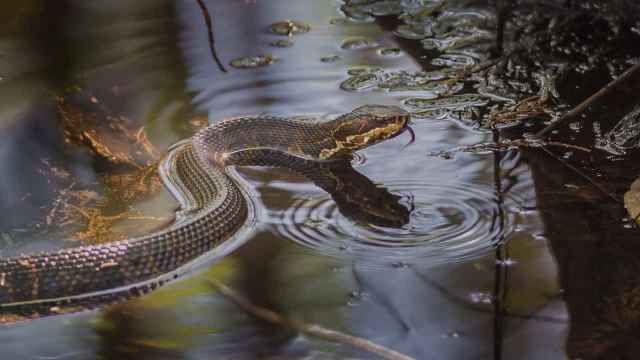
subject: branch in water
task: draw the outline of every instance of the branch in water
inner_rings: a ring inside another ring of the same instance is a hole
[[[619,77],[610,82],[564,115],[559,119],[537,133],[536,135],[540,137],[544,136],[559,126],[573,119],[575,119],[588,108],[600,99],[608,95],[616,88],[622,84],[628,82],[640,74],[640,62],[627,70]]]
[[[207,27],[209,44],[212,56],[214,60],[218,66],[221,71],[227,72],[219,58],[216,52],[214,45],[214,38],[212,28],[212,22],[210,14],[206,6],[202,0],[196,0],[202,12],[205,19],[206,27]]]
[[[295,330],[306,335],[313,336],[326,340],[347,344],[359,349],[367,351],[378,355],[389,360],[416,360],[413,358],[380,345],[366,339],[331,330],[315,324],[308,324],[295,320],[286,318],[270,310],[254,305],[242,297],[229,287],[215,280],[211,280],[210,284],[224,296],[229,299],[244,311],[258,318],[268,322]]]

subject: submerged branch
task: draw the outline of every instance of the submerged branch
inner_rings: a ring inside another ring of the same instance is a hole
[[[369,340],[328,329],[316,324],[308,324],[292,319],[285,318],[277,313],[262,307],[257,306],[251,303],[229,287],[217,281],[213,280],[209,283],[224,296],[229,299],[244,311],[258,318],[268,322],[295,330],[306,335],[317,337],[322,339],[350,345],[356,348],[376,354],[386,359],[393,360],[414,360],[413,358],[375,343]]]
[[[219,68],[223,72],[227,72],[227,71],[220,60],[215,49],[214,43],[214,38],[212,28],[212,22],[210,14],[206,6],[202,0],[196,0],[203,14],[207,28],[209,44],[212,56]]]
[[[539,137],[545,136],[551,131],[555,129],[559,126],[571,120],[575,119],[586,110],[586,109],[595,104],[595,102],[608,95],[616,88],[622,84],[632,80],[636,76],[640,74],[640,62],[627,70],[619,77],[610,82],[564,115],[559,119],[540,131],[536,135]]]
[[[555,159],[574,172],[590,183],[605,195],[617,203],[623,203],[620,199],[610,192],[605,188],[582,171],[556,155],[544,146],[540,148],[551,157]]]

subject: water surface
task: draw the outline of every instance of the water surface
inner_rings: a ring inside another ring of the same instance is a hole
[[[99,310],[0,327],[3,357],[45,359],[244,359],[267,358],[306,359],[375,358],[346,346],[306,337],[256,321],[215,292],[205,281],[212,278],[227,282],[254,302],[293,317],[364,337],[419,359],[565,359],[570,320],[555,256],[567,256],[557,244],[552,254],[550,238],[563,230],[548,219],[559,216],[547,205],[541,217],[540,193],[565,190],[534,179],[531,166],[544,172],[550,159],[513,150],[434,156],[429,154],[462,146],[494,141],[495,132],[483,130],[447,116],[414,117],[415,143],[405,134],[360,152],[352,168],[376,187],[396,196],[400,205],[411,210],[408,223],[398,227],[370,224],[341,211],[333,198],[308,179],[284,169],[240,168],[256,198],[256,226],[251,236],[235,252],[148,296]],[[46,220],[62,191],[92,191],[100,196],[113,197],[104,178],[124,170],[97,162],[87,148],[67,146],[61,124],[72,107],[95,116],[81,121],[101,123],[118,120],[134,128],[142,126],[157,152],[135,160],[150,163],[174,142],[190,135],[197,127],[229,117],[268,113],[304,117],[311,121],[328,120],[364,104],[405,105],[407,97],[430,97],[425,89],[386,92],[373,83],[358,91],[346,91],[339,85],[351,77],[348,69],[379,68],[386,72],[416,72],[435,65],[415,54],[415,48],[389,31],[390,18],[367,21],[348,20],[335,1],[205,1],[213,19],[216,51],[228,71],[222,73],[211,57],[203,14],[195,1],[154,1],[91,3],[70,0],[54,5],[32,1],[25,5],[3,5],[11,19],[0,35],[1,180],[2,208],[7,214],[0,222],[2,256],[91,243],[92,239],[69,240],[80,225]],[[126,204],[142,219],[109,222],[126,236],[157,229],[170,221],[177,204],[161,190]],[[308,25],[311,29],[285,36],[270,31],[270,24],[289,19]],[[234,59],[261,56],[262,67],[229,66]],[[64,176],[52,176],[51,168],[64,170]],[[459,91],[470,92],[470,84],[462,84]],[[576,197],[569,196],[566,203],[576,204]],[[121,203],[107,208],[116,213]],[[595,238],[608,230],[594,231]],[[568,214],[578,220],[583,214]]]

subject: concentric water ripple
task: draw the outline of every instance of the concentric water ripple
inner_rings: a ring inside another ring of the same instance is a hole
[[[274,220],[278,234],[324,255],[373,264],[389,264],[400,266],[412,264],[431,265],[463,261],[484,255],[506,240],[515,227],[516,215],[520,208],[520,201],[512,197],[503,197],[501,203],[492,188],[466,184],[425,184],[417,182],[384,184],[391,192],[401,195],[406,206],[413,208],[409,223],[399,228],[389,228],[358,222],[343,216],[329,194],[297,199],[286,211],[278,212]]]

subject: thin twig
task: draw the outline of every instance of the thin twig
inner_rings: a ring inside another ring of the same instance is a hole
[[[610,82],[564,115],[559,119],[543,129],[536,134],[539,137],[544,136],[559,126],[573,119],[575,119],[588,108],[600,99],[606,96],[623,83],[630,81],[636,75],[640,74],[640,62],[625,71],[620,77]]]
[[[196,0],[204,16],[207,29],[208,33],[209,46],[214,60],[222,72],[227,72],[227,71],[220,60],[215,49],[214,44],[214,38],[212,28],[212,22],[210,14],[206,6],[202,0]]]
[[[304,334],[332,341],[350,345],[357,348],[376,354],[386,359],[393,360],[416,360],[413,358],[375,343],[369,340],[328,329],[316,324],[308,324],[295,320],[286,318],[268,309],[254,305],[238,294],[231,288],[215,280],[211,280],[210,284],[220,292],[224,296],[229,299],[244,311],[256,317],[274,324],[290,328]]]
[[[555,159],[590,183],[603,193],[613,200],[613,201],[618,203],[622,203],[622,201],[610,192],[605,188],[590,177],[579,169],[567,162],[562,159],[556,155],[551,151],[544,146],[541,146],[541,149],[550,156]]]

